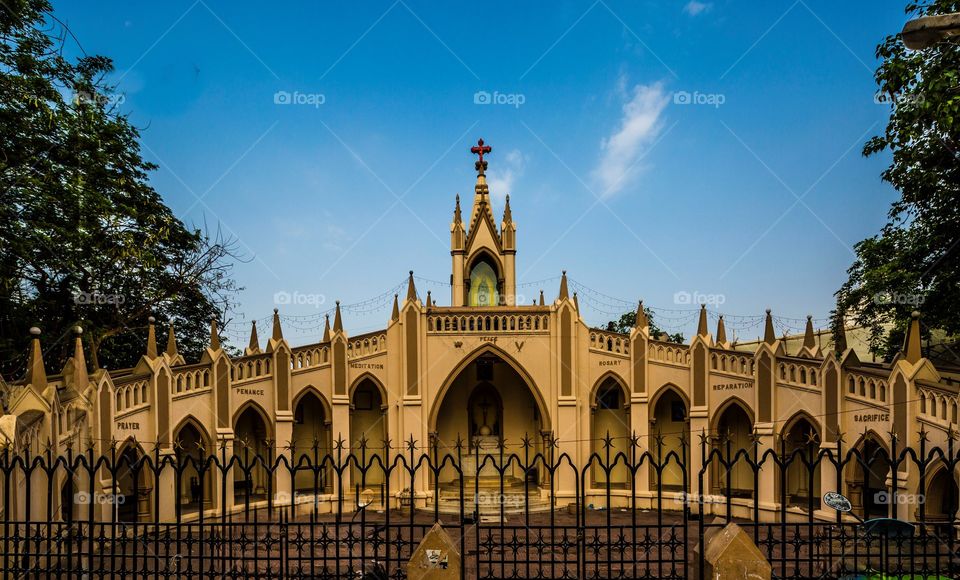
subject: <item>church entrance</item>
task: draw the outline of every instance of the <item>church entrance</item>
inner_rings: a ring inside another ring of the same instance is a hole
[[[513,365],[491,350],[480,355],[460,370],[438,402],[431,419],[433,445],[440,460],[449,455],[460,462],[467,504],[472,503],[474,493],[479,497],[481,511],[499,512],[499,502],[506,502],[506,510],[523,509],[525,489],[531,501],[540,501],[540,487],[546,474],[542,464],[534,461],[534,457],[544,450],[543,435],[548,426],[541,403],[535,395],[532,387]],[[448,465],[441,471],[437,481],[442,509],[447,498],[451,508],[457,508],[460,473]],[[522,465],[524,457],[529,457],[531,465]],[[500,495],[501,475],[504,493]],[[517,455],[510,461],[511,454]]]
[[[269,434],[266,417],[260,408],[249,403],[235,421],[234,453],[236,460],[233,468],[234,486],[234,501],[238,504],[266,500],[269,482],[268,466],[272,466],[268,442]]]

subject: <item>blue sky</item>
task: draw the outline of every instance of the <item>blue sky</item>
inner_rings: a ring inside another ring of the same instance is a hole
[[[161,166],[150,181],[182,220],[233,234],[249,259],[234,269],[244,293],[227,335],[244,344],[250,320],[270,316],[278,292],[300,303],[281,305],[286,336],[296,344],[317,340],[322,329],[320,317],[338,299],[351,306],[345,314],[346,330],[353,334],[384,327],[389,315],[389,292],[413,269],[440,304],[449,303],[449,289],[436,282],[449,279],[449,225],[456,192],[470,199],[475,176],[469,147],[481,136],[492,146],[489,175],[498,220],[508,192],[518,228],[517,272],[522,295],[555,297],[561,269],[577,284],[586,321],[598,324],[640,297],[663,312],[662,323],[688,334],[695,323],[683,296],[707,299],[712,311],[727,313],[741,339],[757,336],[756,316],[771,307],[785,330],[808,313],[825,319],[853,258],[852,245],[879,230],[895,192],[878,178],[890,157],[862,158],[862,143],[885,127],[889,106],[874,103],[875,45],[904,24],[903,2],[778,1],[746,3],[723,0],[555,2],[551,3],[302,2],[264,11],[262,3],[200,1],[151,4],[55,2],[56,15],[68,23],[86,52],[114,58],[121,107],[141,130],[145,157]]]

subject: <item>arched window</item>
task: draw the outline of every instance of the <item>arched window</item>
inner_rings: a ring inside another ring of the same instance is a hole
[[[498,277],[494,268],[488,261],[481,259],[476,262],[471,271],[470,275],[469,306],[494,306],[499,304],[498,281]]]

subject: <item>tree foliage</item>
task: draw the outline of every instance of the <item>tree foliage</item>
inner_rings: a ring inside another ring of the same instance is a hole
[[[57,21],[47,0],[6,0],[0,16],[0,280],[0,373],[8,377],[21,373],[31,325],[43,328],[45,353],[61,360],[70,346],[69,333],[71,326],[82,325],[92,362],[106,368],[132,365],[144,351],[146,317],[175,322],[180,349],[188,357],[197,356],[207,340],[210,318],[223,320],[238,289],[230,277],[233,240],[184,226],[147,181],[155,166],[141,157],[138,131],[117,108],[116,92],[104,79],[113,69],[109,58],[88,55],[72,60],[63,55],[69,31]]]
[[[900,197],[891,205],[887,223],[879,234],[856,244],[857,258],[848,271],[848,280],[839,288],[833,322],[835,332],[845,319],[871,328],[871,350],[889,359],[897,350],[911,311],[922,310],[926,328],[938,328],[953,336],[960,330],[960,185],[960,44],[956,38],[916,51],[906,49],[899,33],[887,37],[875,51],[881,62],[875,75],[880,97],[892,107],[885,133],[872,137],[863,148],[867,157],[888,150],[892,155],[892,163],[880,176],[897,190]],[[912,17],[960,12],[960,1],[930,0],[910,3],[905,10]]]

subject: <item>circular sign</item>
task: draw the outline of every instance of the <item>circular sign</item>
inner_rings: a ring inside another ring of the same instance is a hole
[[[826,492],[823,497],[823,502],[829,507],[841,512],[848,512],[852,510],[852,506],[848,498],[837,492]]]

